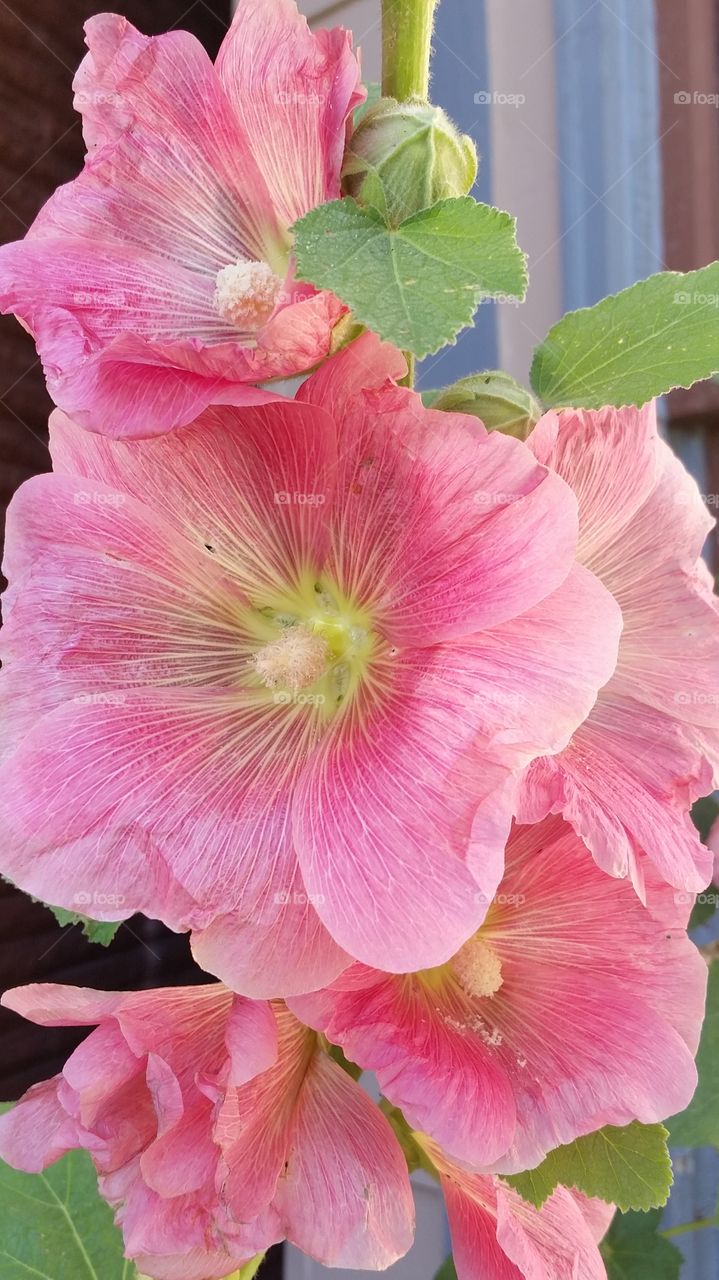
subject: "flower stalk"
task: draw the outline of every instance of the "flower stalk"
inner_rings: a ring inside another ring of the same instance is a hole
[[[438,0],[382,0],[382,39],[383,43],[382,88],[383,95],[405,101],[414,96],[427,99],[429,87],[431,43],[434,15]]]

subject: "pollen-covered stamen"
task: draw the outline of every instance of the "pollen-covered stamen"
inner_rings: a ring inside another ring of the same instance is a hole
[[[501,959],[492,945],[478,935],[468,940],[450,962],[455,975],[465,992],[469,995],[477,997],[491,997],[499,990],[503,983]]]
[[[327,644],[322,637],[302,626],[292,626],[284,629],[280,636],[266,645],[254,655],[253,663],[260,678],[269,689],[281,688],[288,689],[295,694],[316,682],[326,672],[328,653]]]
[[[215,307],[222,318],[243,331],[255,332],[269,319],[277,303],[284,283],[265,262],[240,260],[223,268],[217,273],[214,299]]]

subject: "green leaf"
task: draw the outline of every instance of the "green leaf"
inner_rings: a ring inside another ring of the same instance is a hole
[[[99,922],[79,914],[46,903],[61,926],[80,925],[85,936],[89,941],[107,947],[112,941],[120,927],[121,921]]]
[[[719,1146],[719,962],[715,961],[710,967],[706,1012],[697,1060],[699,1079],[698,1087],[690,1104],[684,1112],[667,1121],[672,1145],[692,1147],[710,1145]]]
[[[527,283],[525,260],[515,241],[515,219],[498,209],[475,202],[470,196],[444,200],[390,228],[377,209],[360,208],[351,198],[330,202],[311,211],[294,226],[297,278],[332,291],[352,309],[355,319],[395,345],[422,357],[453,341],[460,329],[469,323],[482,297],[502,295],[522,299]]]
[[[685,274],[673,272],[659,273],[591,307],[568,314],[554,326],[535,354],[531,374],[532,387],[546,406],[572,406],[594,409],[606,406],[640,405],[676,387],[686,388],[719,372],[719,261],[699,270]]]
[[[124,1258],[122,1238],[113,1221],[112,1211],[99,1195],[94,1168],[86,1152],[74,1151],[40,1174],[33,1175],[17,1172],[0,1161],[0,1276],[5,1280],[134,1280],[138,1274],[134,1264]]]
[[[662,1125],[645,1125],[634,1122],[624,1128],[609,1126],[552,1151],[536,1169],[505,1178],[527,1200],[539,1208],[558,1184],[564,1185],[617,1205],[621,1210],[663,1207],[667,1200],[672,1182],[671,1163],[666,1143],[667,1131]]]
[[[433,1280],[457,1280],[457,1275],[451,1254],[445,1261],[436,1274]]]
[[[609,1231],[600,1247],[606,1265],[608,1280],[678,1280],[683,1260],[682,1254],[673,1244],[658,1233],[661,1216],[660,1210],[643,1213],[633,1212],[615,1215]]]

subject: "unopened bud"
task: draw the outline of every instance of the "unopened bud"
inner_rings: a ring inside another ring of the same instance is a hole
[[[474,144],[468,136],[460,134],[443,110],[419,98],[402,103],[386,97],[366,112],[351,138],[343,169],[343,191],[362,204],[377,208],[392,225],[397,225],[410,216],[444,199],[468,194],[476,178],[478,161]]]
[[[439,410],[469,414],[480,419],[488,430],[497,430],[520,439],[525,440],[542,414],[542,409],[532,394],[512,377],[500,371],[486,371],[460,380],[440,393],[432,407]]]

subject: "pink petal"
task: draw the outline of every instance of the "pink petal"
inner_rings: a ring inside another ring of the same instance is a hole
[[[205,929],[194,931],[192,939],[193,954],[202,968],[218,977],[234,990],[260,1000],[270,998],[281,992],[285,996],[294,995],[331,982],[351,961],[351,957],[336,944],[320,920],[296,868],[289,888],[277,888],[275,903],[261,904],[254,914],[238,913],[217,915]]]
[[[29,1089],[15,1106],[0,1117],[0,1159],[15,1168],[28,1173],[38,1173],[78,1145],[78,1126],[59,1103],[57,1093],[60,1076],[38,1084]]]
[[[339,179],[347,131],[354,108],[364,99],[357,56],[352,53],[351,35],[340,28],[311,32],[304,17],[298,13],[294,0],[243,0],[217,58],[217,72],[253,151],[253,156],[268,185],[274,206],[287,227],[315,206],[340,195]]]
[[[106,992],[51,983],[37,983],[11,989],[3,993],[0,1003],[30,1021],[47,1026],[63,1026],[96,1025],[116,1012],[126,997],[123,992]]]
[[[76,104],[86,120],[86,141],[92,151],[84,172],[71,186],[73,199],[68,224],[91,238],[99,232],[101,241],[120,244],[183,261],[196,268],[221,267],[241,257],[264,258],[266,246],[281,235],[268,190],[243,132],[202,44],[185,31],[172,31],[160,36],[146,37],[119,15],[101,14],[90,19],[85,27],[89,51],[75,78]],[[68,230],[65,220],[56,215],[51,201],[32,232],[46,234],[49,224]]]
[[[327,1035],[330,1042],[341,1045],[348,1058],[363,1068],[375,1072],[381,1092],[402,1111],[412,1128],[429,1133],[457,1160],[478,1166],[488,1166],[504,1154],[512,1141],[517,1121],[512,1086],[503,1068],[480,1037],[471,1033],[466,1005],[448,989],[430,987],[408,975],[390,976],[354,965],[327,990],[293,1000],[291,1006],[298,1016]]]
[[[275,397],[270,403],[254,407],[221,406],[207,410],[196,422],[165,437],[125,443],[82,432],[67,416],[56,412],[51,419],[51,447],[54,471],[93,482],[77,486],[77,491],[92,497],[97,485],[134,496],[147,509],[162,511],[165,522],[182,538],[180,556],[189,556],[186,540],[201,553],[204,580],[225,574],[252,595],[286,589],[287,582],[310,564],[322,563],[328,548],[327,510],[330,505],[335,482],[336,452],[335,428],[328,412]],[[295,496],[312,494],[315,502],[296,502]]]
[[[324,1265],[375,1270],[385,1269],[408,1251],[414,1235],[414,1207],[405,1159],[387,1120],[363,1090],[322,1051],[317,1051],[309,1066],[292,1120],[287,1165],[279,1183],[275,1203],[284,1220],[288,1239]]]
[[[522,822],[537,822],[548,813],[561,812],[582,838],[599,866],[612,876],[635,876],[645,853],[669,883],[680,889],[697,891],[705,887],[710,875],[710,860],[687,811],[694,799],[711,789],[711,773],[700,751],[690,742],[674,719],[635,699],[621,696],[615,681],[602,693],[587,722],[577,730],[568,748],[556,757],[538,760],[527,770],[517,814]]]

